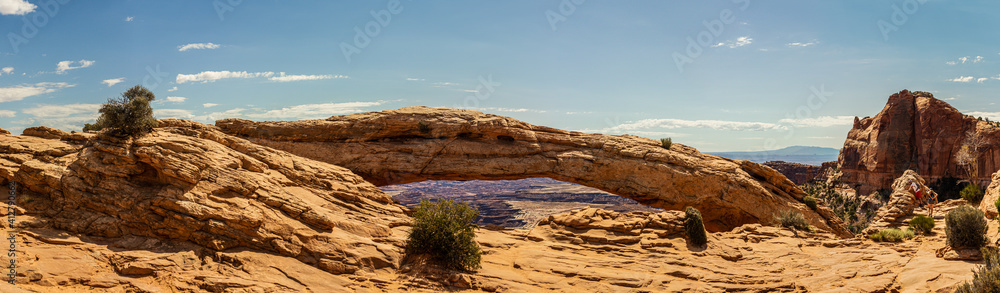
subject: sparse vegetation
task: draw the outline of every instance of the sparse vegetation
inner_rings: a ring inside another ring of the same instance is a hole
[[[802,200],[807,206],[813,210],[816,210],[818,207],[817,202],[815,198],[811,196],[804,196]]]
[[[432,258],[448,268],[466,271],[470,271],[480,268],[481,251],[475,239],[476,219],[480,215],[478,211],[463,203],[457,203],[451,200],[441,200],[433,203],[424,199],[415,210],[413,216],[414,222],[406,243],[406,250],[408,254],[430,254]]]
[[[668,149],[669,150],[672,144],[672,138],[661,138],[660,141],[661,141],[661,145],[664,149]]]
[[[952,209],[946,216],[946,224],[947,244],[952,247],[956,247],[976,248],[981,247],[987,243],[987,238],[986,234],[987,228],[987,223],[983,213],[977,209],[967,205],[965,205]]]
[[[684,225],[686,233],[691,244],[701,247],[707,244],[707,234],[703,224],[703,220],[700,211],[690,206],[685,209]]]
[[[974,181],[974,179],[979,175],[979,169],[978,158],[980,154],[980,150],[986,143],[985,138],[980,135],[974,128],[965,133],[965,138],[960,150],[956,153],[955,158],[957,163],[965,168],[969,179]],[[989,119],[985,119],[988,123]]]
[[[928,234],[932,232],[935,225],[934,219],[930,217],[922,215],[918,215],[911,219],[909,223],[909,227],[917,233],[924,234]]]
[[[981,250],[983,256],[984,264],[978,267],[973,271],[974,275],[972,281],[963,283],[956,289],[955,293],[970,293],[993,292],[1000,292],[1000,251],[994,247],[983,247]]]
[[[425,134],[430,133],[432,129],[430,127],[426,122],[420,121],[422,122],[418,122],[418,129],[420,132]]]
[[[853,233],[859,233],[865,229],[874,218],[877,210],[888,201],[890,192],[887,190],[880,190],[876,201],[869,201],[859,196],[851,197],[844,196],[835,190],[834,186],[839,184],[839,178],[835,177],[830,180],[832,184],[826,182],[808,183],[800,186],[810,196],[817,199],[822,199],[826,206],[832,209],[836,215],[842,219],[849,230]]]
[[[879,231],[876,233],[869,235],[869,238],[874,241],[883,242],[900,242],[906,240],[911,239],[916,235],[912,229],[902,230],[895,228],[888,228]]]
[[[803,215],[794,209],[789,209],[775,216],[776,221],[781,224],[781,226],[798,230],[811,232],[812,230],[810,225]]]
[[[155,100],[155,95],[147,89],[138,85],[131,88],[125,92],[118,98],[109,99],[107,103],[103,104],[99,111],[101,114],[94,124],[85,124],[83,131],[98,131],[105,130],[112,135],[122,137],[136,137],[151,132],[153,128],[157,125],[157,121],[153,116],[153,111],[149,103]]]
[[[966,186],[960,193],[963,199],[970,203],[976,203],[982,200],[984,193],[977,185],[973,183]]]

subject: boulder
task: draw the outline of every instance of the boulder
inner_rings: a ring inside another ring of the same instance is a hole
[[[998,199],[1000,199],[1000,171],[993,174],[991,183],[986,189],[983,199],[980,204],[979,208],[990,218],[994,218],[998,216],[998,212],[997,208],[995,204]]]
[[[865,229],[864,234],[872,234],[886,228],[903,226],[907,224],[900,221],[913,214],[914,209],[918,207],[918,202],[915,195],[909,187],[912,182],[916,182],[924,192],[930,192],[922,195],[925,196],[936,196],[935,192],[926,186],[926,181],[918,174],[912,170],[905,170],[903,175],[892,182],[892,191],[888,203],[882,206],[876,213],[876,215],[869,227]]]

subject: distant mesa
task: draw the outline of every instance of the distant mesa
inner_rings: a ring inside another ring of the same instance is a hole
[[[826,162],[837,161],[840,149],[810,146],[791,146],[782,149],[762,151],[726,152],[708,152],[706,153],[736,160],[746,160],[758,163],[764,163],[770,161],[779,161],[802,164],[806,165],[819,166]]]

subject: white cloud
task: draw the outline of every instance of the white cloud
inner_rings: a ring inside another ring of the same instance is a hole
[[[7,110],[0,110],[0,117],[5,118],[9,118],[17,116],[15,111]]]
[[[961,64],[970,63],[978,63],[983,62],[985,58],[982,56],[977,56],[973,57],[969,56],[958,57],[957,61],[949,61],[945,63],[948,65],[955,65],[961,63]]]
[[[407,81],[423,81],[426,79],[412,78],[406,78]]]
[[[61,118],[84,113],[97,113],[101,106],[101,104],[69,104],[65,105],[39,105],[35,107],[22,110],[23,113],[31,115],[38,118]]]
[[[158,119],[174,118],[185,119],[191,119],[195,118],[191,111],[187,110],[179,109],[154,109],[154,116]]]
[[[271,77],[275,74],[272,72],[257,72],[253,73],[244,71],[237,72],[227,71],[207,71],[189,75],[185,74],[177,74],[176,81],[179,85],[188,82],[203,82],[201,83],[213,82],[220,79],[237,78],[244,78]]]
[[[178,90],[179,89],[175,86],[173,87],[172,88],[167,90],[169,92],[173,92]]]
[[[779,123],[785,124],[789,124],[794,127],[825,127],[836,126],[853,125],[854,116],[823,116],[821,117],[795,119],[797,118],[787,118],[779,120]]]
[[[970,82],[975,79],[974,78],[973,76],[959,76],[961,77],[950,79],[946,80],[948,81],[955,82],[960,82],[965,83]]]
[[[114,79],[110,79],[104,80],[101,82],[105,84],[109,87],[113,86],[116,84],[124,82],[125,78],[116,78]]]
[[[992,121],[1000,121],[1000,112],[970,112],[966,114],[973,116],[974,117],[979,117],[988,118]]]
[[[363,108],[381,105],[386,102],[381,101],[376,102],[356,102],[336,103],[314,104],[299,105],[281,109],[268,111],[261,113],[252,113],[244,114],[243,117],[254,119],[311,119],[326,118],[335,115],[339,115],[363,112]]]
[[[33,12],[38,7],[24,0],[0,0],[0,14],[5,15],[24,15]]]
[[[125,18],[125,21],[127,22],[131,22],[135,19],[134,18],[133,16],[129,16]]]
[[[213,106],[217,106],[220,104],[210,103],[205,103],[204,102],[203,107],[208,108],[215,107]]]
[[[954,61],[949,61],[945,63],[948,65],[955,65],[958,63]]]
[[[31,85],[23,85],[11,87],[0,88],[0,102],[20,101],[24,98],[32,96],[55,92],[59,89],[76,86],[65,83],[60,83],[44,82]]]
[[[799,42],[787,43],[786,46],[791,47],[806,47],[818,44],[820,42],[816,41],[813,41],[815,42],[811,42],[803,43]]]
[[[549,111],[543,110],[532,109],[522,108],[513,108],[491,107],[485,107],[483,108],[470,108],[472,109],[480,111],[510,112],[519,113],[531,112],[532,113],[545,113]]]
[[[178,50],[181,52],[193,49],[216,49],[220,47],[220,45],[212,43],[190,43],[192,44],[181,45],[183,46],[178,46]]]
[[[167,102],[176,103],[182,103],[186,101],[188,99],[185,97],[169,96],[165,98]]]
[[[68,70],[84,68],[92,66],[96,62],[91,60],[82,60],[78,61],[62,61],[57,64],[57,68],[56,73],[60,74],[64,74]],[[74,63],[78,63],[80,66],[73,66]]]
[[[432,84],[436,87],[449,86],[455,86],[459,85],[458,83],[446,82],[437,82]]]
[[[782,130],[786,127],[774,123],[756,122],[725,121],[715,120],[692,120],[670,119],[646,119],[635,122],[622,124],[606,129],[606,131],[613,132],[632,133],[637,130],[662,128],[663,129],[694,128],[706,128],[720,130],[745,131],[757,131]]]
[[[280,72],[278,76],[274,76],[269,78],[269,80],[274,81],[281,82],[304,81],[312,80],[335,79],[345,79],[350,77],[342,75],[286,75],[285,72]]]
[[[983,77],[981,78],[977,78],[976,81],[978,83],[982,83],[990,78]]]
[[[3,67],[0,71],[4,72],[2,73],[4,74],[8,74],[8,75],[13,73],[14,69],[13,67]],[[0,75],[2,75],[1,73]]]
[[[725,46],[729,48],[735,48],[744,46],[748,45],[752,43],[753,39],[747,36],[741,36],[743,37],[738,37],[735,41],[725,42],[721,42],[715,45],[710,46],[713,47],[720,47]]]

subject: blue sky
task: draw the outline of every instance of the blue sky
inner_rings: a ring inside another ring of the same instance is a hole
[[[1000,120],[1000,106],[994,104],[1000,83],[1000,1],[756,1],[587,1],[579,0],[447,1],[247,1],[225,0],[137,1],[0,0],[0,127],[18,133],[26,127],[45,125],[73,131],[96,118],[99,105],[134,85],[144,85],[158,95],[154,107],[157,118],[184,118],[212,124],[216,119],[295,120],[414,106],[461,107],[512,117],[534,124],[579,131],[663,137],[707,151],[754,151],[796,145],[841,147],[855,116],[870,116],[880,111],[889,95],[903,89],[929,91],[966,113]]]

